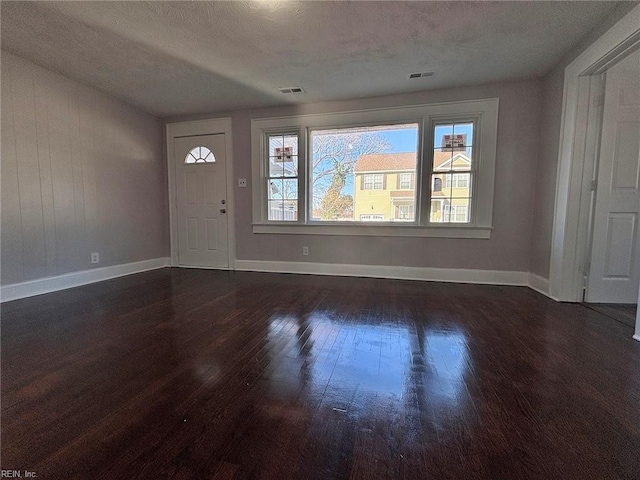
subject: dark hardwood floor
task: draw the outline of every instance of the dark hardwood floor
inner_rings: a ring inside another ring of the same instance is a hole
[[[633,341],[631,328],[578,304],[558,304],[526,288],[349,278],[164,269],[2,305],[2,469],[33,470],[39,479],[368,479],[640,479],[640,343]]]
[[[591,303],[584,303],[585,306],[615,320],[635,328],[637,305],[635,304],[613,304]]]

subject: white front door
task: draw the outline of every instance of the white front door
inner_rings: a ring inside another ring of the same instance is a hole
[[[606,86],[596,200],[593,229],[591,264],[587,282],[586,301],[597,303],[637,303],[640,279],[640,241],[639,234],[640,194],[640,50],[610,69],[606,75]]]
[[[184,266],[223,268],[229,268],[228,251],[228,236],[225,140],[225,133],[220,134],[180,137],[174,139],[174,153],[177,209],[176,209],[179,265]]]

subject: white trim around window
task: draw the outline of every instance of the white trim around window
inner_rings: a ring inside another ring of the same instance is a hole
[[[499,99],[488,99],[322,114],[315,114],[270,118],[252,119],[251,124],[252,159],[253,233],[426,237],[457,238],[490,238],[492,225],[497,128]],[[362,223],[356,222],[313,222],[309,220],[309,200],[307,196],[309,185],[306,150],[311,129],[325,129],[402,124],[417,123],[419,127],[418,163],[416,173],[416,206],[415,221]],[[474,186],[472,203],[470,207],[471,222],[462,224],[435,224],[430,222],[431,191],[431,175],[433,167],[434,124],[463,121],[474,122]],[[265,214],[267,194],[265,148],[267,135],[275,133],[288,133],[299,132],[299,152],[300,166],[298,192],[299,199],[297,220],[288,222],[268,221]]]

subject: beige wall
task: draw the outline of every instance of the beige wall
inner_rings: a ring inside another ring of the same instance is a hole
[[[532,235],[531,236],[531,250],[530,271],[545,278],[549,278],[552,233],[559,147],[563,97],[564,75],[564,64],[552,71],[543,81],[543,92],[540,140],[535,179],[535,198]]]
[[[125,263],[168,255],[168,231],[165,163],[163,158],[161,121],[104,94],[2,51],[1,105],[2,109],[1,142],[2,146],[1,179],[2,194],[1,231],[1,281],[4,285],[91,268]],[[90,252],[99,252],[101,261],[98,265],[90,263]]]
[[[515,271],[529,271],[531,225],[533,216],[533,204],[542,94],[540,81],[498,83],[482,86],[442,90],[347,101],[232,112],[215,116],[231,116],[233,121],[234,177],[251,179],[250,121],[254,118],[343,111],[392,106],[499,97],[500,104],[496,172],[496,185],[494,215],[494,230],[489,240],[383,237],[367,237],[252,234],[251,184],[246,188],[236,188],[236,212],[237,258],[254,260],[297,261],[377,265],[481,269]],[[302,246],[309,246],[309,256],[302,256]],[[187,120],[183,116],[168,121]]]

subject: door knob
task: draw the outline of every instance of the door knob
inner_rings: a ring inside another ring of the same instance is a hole
[[[220,209],[220,213],[224,214],[225,212],[226,214],[226,209]]]
[[[222,199],[224,200],[221,200],[221,204],[224,205],[226,204],[226,200]]]

